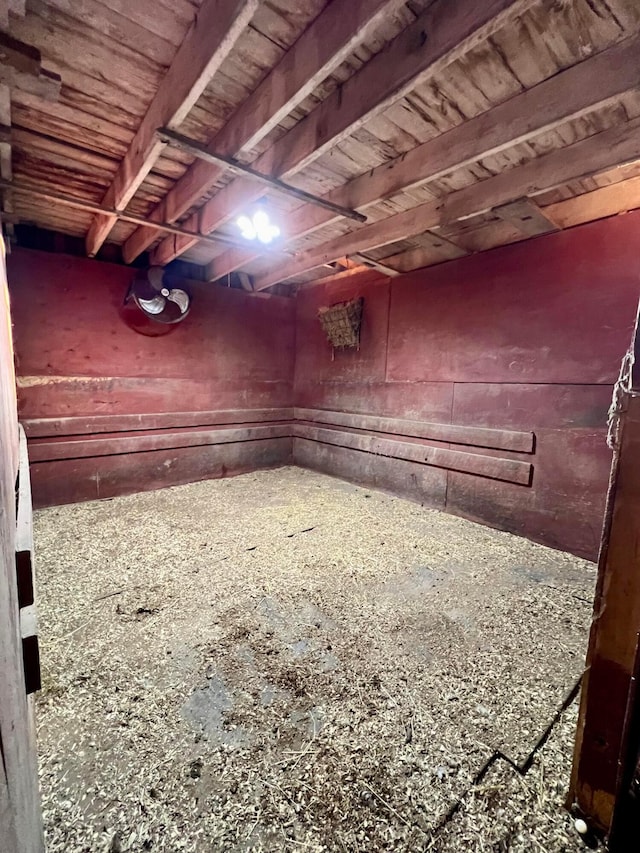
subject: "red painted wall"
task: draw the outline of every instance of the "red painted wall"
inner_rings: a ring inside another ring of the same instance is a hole
[[[640,266],[636,255],[640,239],[640,212],[618,217],[478,255],[390,280],[374,275],[302,290],[298,297],[295,404],[301,407],[536,433],[533,455],[446,444],[450,448],[505,458],[529,460],[534,466],[529,487],[448,469],[382,457],[296,437],[294,451],[297,462],[395,491],[434,506],[593,558],[597,552],[611,455],[605,444],[606,414],[621,359],[629,343],[640,290]],[[315,317],[319,307],[361,295],[365,298],[361,349],[333,354]]]
[[[259,299],[239,291],[190,282],[194,301],[189,315],[170,335],[153,339],[136,333],[123,322],[118,312],[134,272],[129,268],[76,257],[19,249],[10,255],[8,266],[17,365],[19,414],[32,436],[33,476],[34,499],[38,505],[100,497],[289,462],[292,441],[285,437],[246,441],[250,433],[222,446],[215,430],[253,422],[250,410],[256,410],[255,423],[279,422],[285,414],[278,410],[291,406],[294,347],[294,301],[278,297]],[[122,439],[122,452],[92,452],[88,442],[105,433]],[[126,454],[148,435],[162,434],[165,447]],[[65,457],[53,444],[62,436],[83,436]],[[194,431],[213,424],[211,443],[203,445],[201,434],[194,449]],[[172,419],[149,419],[152,413],[177,414]],[[166,441],[168,427],[177,432],[175,441]],[[142,415],[135,425],[121,416]]]
[[[640,213],[630,214],[485,253],[391,280],[372,272],[338,283],[302,289],[296,300],[255,298],[239,291],[206,285],[196,285],[192,313],[173,335],[153,339],[138,335],[123,324],[117,312],[133,271],[123,267],[59,255],[17,249],[9,263],[21,416],[30,432],[35,499],[38,505],[99,497],[290,462],[292,430],[295,462],[371,485],[592,558],[596,556],[610,462],[605,442],[606,413],[619,364],[629,342],[640,288],[640,267],[637,262]],[[317,321],[317,308],[359,295],[366,298],[360,351],[332,352]],[[391,418],[381,426],[360,420],[339,423],[339,412]],[[464,428],[443,439],[424,431],[428,423]],[[511,477],[508,459],[532,466],[530,483],[523,482],[522,467]],[[495,458],[489,477],[478,456]],[[533,432],[533,451],[508,447],[524,447]],[[498,431],[489,442],[480,427]],[[296,427],[291,426],[293,404],[298,407]]]

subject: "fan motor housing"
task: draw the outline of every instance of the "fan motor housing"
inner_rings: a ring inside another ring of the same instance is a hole
[[[166,282],[165,270],[158,267],[152,267],[134,278],[125,297],[121,310],[121,316],[130,328],[139,333],[149,336],[161,336],[170,333],[188,315],[191,304],[191,294],[182,287],[175,287]]]

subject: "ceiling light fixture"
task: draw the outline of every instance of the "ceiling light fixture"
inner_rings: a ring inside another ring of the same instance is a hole
[[[268,244],[281,235],[279,227],[271,223],[268,215],[265,210],[260,209],[255,212],[252,217],[245,215],[241,216],[235,221],[240,230],[242,237],[248,240],[258,240],[264,244]]]

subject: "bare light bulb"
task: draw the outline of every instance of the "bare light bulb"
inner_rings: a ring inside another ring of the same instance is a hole
[[[279,237],[281,232],[278,226],[271,224],[267,211],[260,209],[255,212],[251,218],[245,215],[240,216],[236,221],[243,237],[248,240],[258,240],[264,244],[268,244],[278,237]]]

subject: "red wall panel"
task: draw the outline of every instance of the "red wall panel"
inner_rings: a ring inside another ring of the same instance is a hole
[[[605,442],[607,410],[619,365],[630,339],[640,291],[640,267],[636,260],[640,237],[640,213],[633,213],[477,255],[389,280],[367,277],[299,292],[298,301],[295,405],[303,407],[507,430],[534,431],[536,444],[533,455],[471,447],[471,452],[532,462],[532,483],[526,486],[450,470],[424,478],[424,465],[405,462],[402,470],[416,474],[411,484],[400,486],[388,463],[345,448],[327,450],[320,443],[296,438],[293,451],[296,461],[399,493],[410,493],[414,499],[592,558],[596,557],[611,456]],[[334,361],[317,319],[317,307],[364,295],[363,349],[341,353]],[[389,291],[387,323],[382,315],[384,292]]]
[[[10,256],[8,268],[15,338],[19,410],[21,419],[51,419],[51,435],[61,435],[60,417],[114,415],[114,431],[121,429],[116,416],[135,414],[212,412],[219,410],[276,409],[291,406],[295,331],[294,301],[280,297],[257,298],[240,291],[197,282],[188,283],[193,295],[192,312],[167,337],[145,337],[128,328],[118,312],[135,271],[129,268],[82,258],[18,249]],[[125,466],[114,457],[101,457],[94,460],[43,462],[34,467],[33,486],[36,505],[85,499],[89,493],[86,476],[103,476],[113,484],[110,495],[207,477],[251,468],[252,450],[256,466],[290,461],[290,438],[274,442],[267,453],[253,440],[240,453],[235,446],[175,450],[157,470],[143,452],[132,454]]]
[[[636,213],[573,229],[456,261],[393,280],[391,303],[387,379],[391,381],[431,381],[519,383],[611,383],[618,368],[622,350],[627,346],[640,288],[640,268],[636,259],[640,233],[640,216]]]

